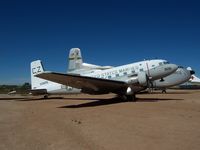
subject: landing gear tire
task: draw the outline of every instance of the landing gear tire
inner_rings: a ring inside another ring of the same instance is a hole
[[[122,98],[124,101],[135,102],[136,102],[136,96],[134,95],[123,95]]]
[[[48,95],[44,95],[43,99],[44,97],[44,99],[48,99]]]
[[[134,102],[136,102],[136,96],[134,95],[127,95],[127,101]]]

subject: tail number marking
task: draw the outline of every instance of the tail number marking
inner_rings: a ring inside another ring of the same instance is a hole
[[[39,67],[32,68],[32,72],[33,74],[37,74],[43,71],[41,71],[41,66],[37,66]]]

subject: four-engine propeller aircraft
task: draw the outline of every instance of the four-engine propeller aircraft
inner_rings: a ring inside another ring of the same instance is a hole
[[[135,94],[149,87],[152,82],[156,80],[161,79],[173,73],[177,70],[178,66],[174,64],[171,64],[164,60],[154,59],[156,60],[148,60],[142,61],[135,63],[130,64],[116,67],[106,66],[99,66],[88,64],[83,64],[80,49],[76,48],[72,48],[70,52],[69,61],[69,69],[66,74],[54,72],[44,71],[42,64],[40,60],[35,61],[31,63],[31,69],[32,91],[33,94],[44,93],[68,92],[67,90],[74,92],[80,92],[91,94],[100,94],[115,93],[123,97],[128,100],[135,100]]]

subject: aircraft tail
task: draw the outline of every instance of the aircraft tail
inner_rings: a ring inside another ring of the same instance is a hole
[[[71,48],[69,53],[68,62],[68,67],[67,72],[82,72],[83,73],[84,71],[97,70],[103,70],[112,68],[112,66],[101,66],[92,64],[84,63],[83,62],[82,56],[81,54],[81,50],[78,48]],[[81,71],[80,70],[81,68]]]
[[[79,69],[83,68],[82,67],[83,62],[80,49],[78,48],[72,48],[70,51],[68,61],[68,71],[73,71]]]
[[[31,88],[32,90],[37,89],[39,89],[40,86],[44,84],[42,83],[46,83],[44,82],[47,80],[41,79],[40,78],[33,76],[36,75],[39,73],[44,72],[44,70],[41,60],[38,60],[31,62]]]

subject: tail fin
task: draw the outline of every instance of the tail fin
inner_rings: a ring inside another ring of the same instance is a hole
[[[83,59],[82,61],[81,50],[78,48],[72,48],[70,51],[69,55],[68,66],[68,71],[72,71],[75,70],[83,68],[82,67]]]
[[[37,60],[32,62],[31,63],[31,87],[32,91],[34,89],[38,89],[42,84],[43,83],[47,80],[41,79],[40,78],[33,76],[39,73],[44,72],[44,68],[43,68],[41,60]]]

